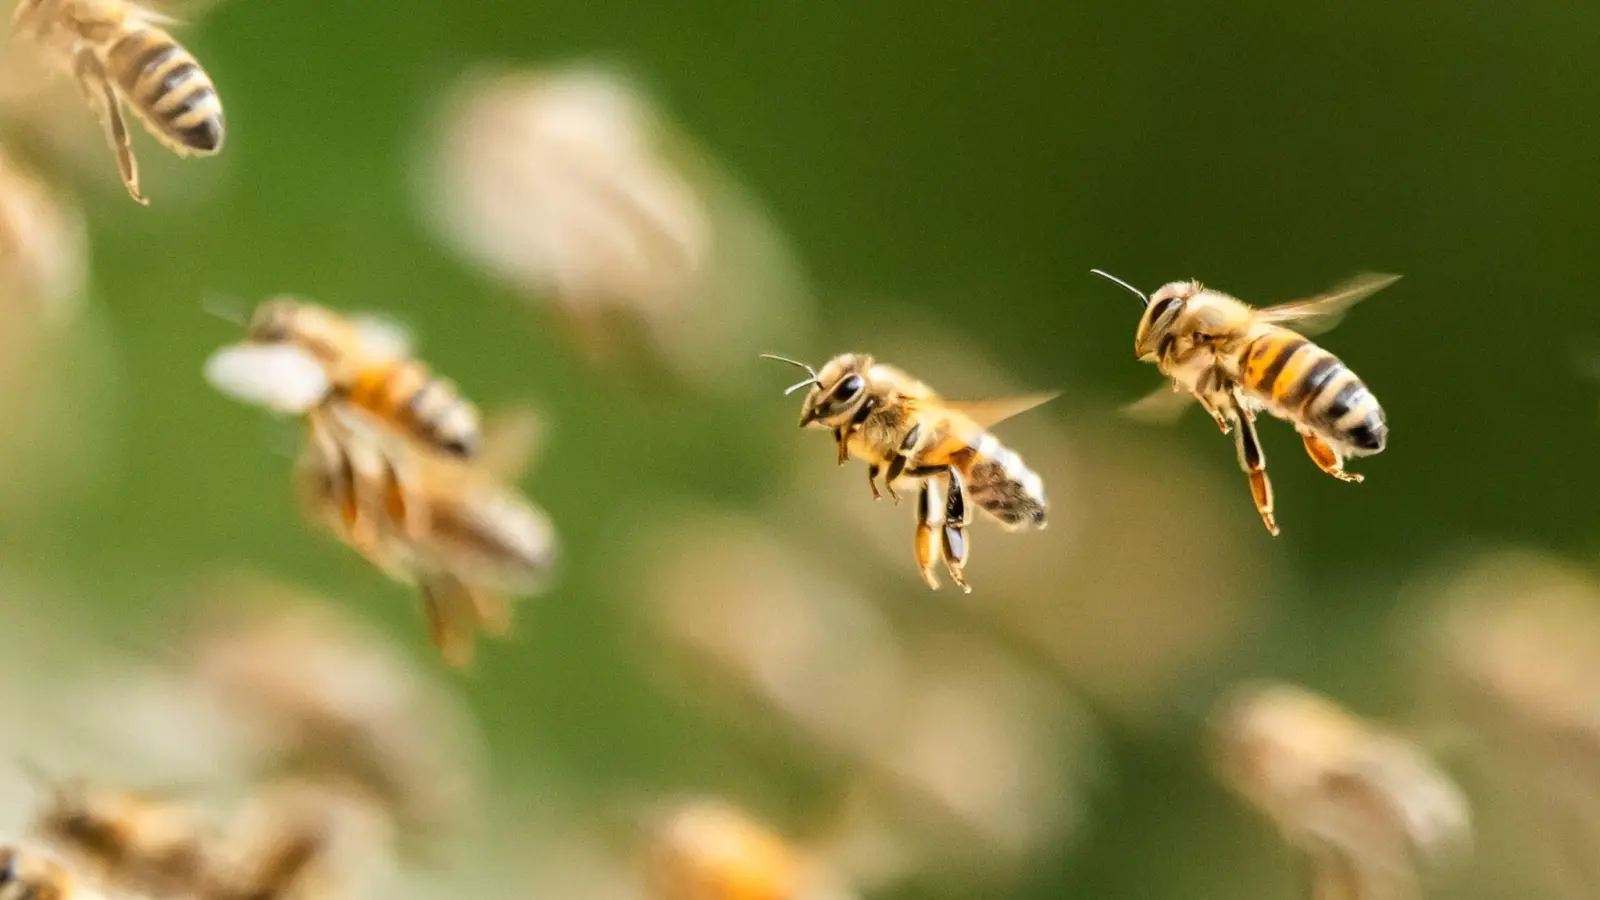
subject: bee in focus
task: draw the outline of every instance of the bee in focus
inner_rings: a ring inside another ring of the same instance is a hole
[[[131,145],[131,135],[123,114],[124,105],[136,115],[154,137],[180,156],[209,156],[221,151],[224,135],[224,114],[213,81],[190,52],[161,27],[171,20],[128,0],[19,0],[12,17],[15,33],[31,38],[62,68],[73,74],[105,131],[127,190],[141,205],[149,202],[140,194],[138,169]]]
[[[346,316],[328,308],[282,296],[260,304],[249,321],[244,341],[221,349],[207,362],[206,377],[228,395],[284,413],[304,414],[319,403],[335,401],[352,405],[380,418],[423,443],[451,455],[468,458],[476,453],[482,436],[479,410],[459,394],[454,384],[433,374],[427,365],[413,358],[410,337],[395,323],[370,315]]]
[[[0,843],[0,900],[106,900],[105,895],[91,887],[55,858],[41,850],[30,846],[13,843]]]
[[[898,501],[897,484],[915,484],[918,490],[915,556],[922,577],[933,590],[940,587],[933,568],[941,558],[954,582],[964,591],[971,591],[962,573],[969,551],[966,531],[976,506],[1008,530],[1046,527],[1047,504],[1041,479],[986,429],[1055,397],[1053,393],[974,402],[946,401],[927,386],[894,367],[875,362],[870,355],[846,353],[833,358],[818,371],[801,362],[772,355],[763,356],[807,370],[808,378],[786,390],[786,394],[807,386],[799,426],[832,429],[841,466],[855,454],[868,462],[869,482],[874,498],[880,497],[878,478],[890,497]]]
[[[768,828],[732,806],[712,800],[692,800],[682,802],[667,811],[650,833],[646,847],[645,876],[650,900],[843,900],[855,896],[806,851],[789,843]]]
[[[295,471],[295,485],[303,509],[310,520],[323,526],[397,581],[416,584],[422,592],[430,637],[450,663],[463,667],[471,662],[475,629],[501,635],[509,631],[511,615],[505,596],[539,593],[554,565],[556,550],[554,531],[545,513],[508,485],[527,460],[521,442],[508,438],[469,461],[427,447],[362,409],[335,402],[316,408],[309,418],[309,439]]]
[[[182,893],[196,885],[206,864],[206,838],[189,807],[155,793],[95,787],[80,780],[53,783],[50,796],[38,815],[34,828],[41,838],[110,887],[155,896]]]
[[[1422,873],[1471,843],[1470,812],[1467,801],[1448,775],[1412,742],[1369,725],[1321,696],[1289,685],[1270,684],[1241,687],[1220,706],[1212,724],[1213,762],[1222,781],[1276,824],[1286,841],[1310,858],[1314,900],[1395,900],[1417,896]]]
[[[1277,536],[1273,494],[1255,425],[1256,413],[1262,410],[1295,426],[1312,461],[1323,471],[1344,482],[1361,482],[1362,476],[1343,469],[1347,458],[1375,455],[1385,448],[1388,432],[1384,410],[1362,380],[1339,359],[1304,336],[1331,328],[1351,306],[1399,279],[1396,275],[1363,274],[1342,286],[1316,297],[1259,309],[1193,281],[1171,282],[1148,297],[1127,283],[1099,270],[1092,270],[1138,296],[1144,305],[1135,340],[1136,357],[1153,363],[1173,381],[1171,395],[1163,388],[1131,407],[1135,416],[1165,419],[1194,399],[1207,411],[1224,434],[1234,433],[1240,465],[1248,476],[1254,502],[1268,531]]]

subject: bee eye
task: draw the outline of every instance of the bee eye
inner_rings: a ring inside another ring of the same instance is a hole
[[[864,382],[861,376],[852,374],[842,381],[836,391],[836,399],[838,403],[847,403],[855,398],[863,388]]]

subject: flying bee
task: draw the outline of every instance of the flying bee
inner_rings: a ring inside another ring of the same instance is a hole
[[[644,870],[651,900],[848,900],[856,895],[806,849],[792,844],[737,808],[715,800],[692,799],[679,802],[666,811],[649,835]]]
[[[91,887],[51,855],[37,848],[8,842],[0,844],[0,900],[106,900],[105,895]]]
[[[1092,270],[1138,296],[1144,305],[1135,340],[1136,357],[1154,363],[1172,382],[1172,394],[1162,388],[1129,408],[1135,416],[1152,419],[1168,418],[1191,400],[1198,401],[1225,434],[1234,433],[1241,467],[1248,476],[1254,502],[1269,533],[1278,535],[1272,489],[1255,425],[1256,413],[1262,410],[1295,426],[1311,459],[1323,471],[1344,482],[1361,482],[1362,476],[1343,469],[1347,458],[1375,455],[1385,448],[1388,431],[1384,410],[1362,380],[1339,359],[1304,336],[1331,329],[1351,306],[1398,280],[1400,276],[1365,273],[1322,295],[1260,309],[1194,281],[1171,282],[1149,296],[1105,272]]]
[[[1422,877],[1471,847],[1471,816],[1467,800],[1448,774],[1412,741],[1367,722],[1318,694],[1287,684],[1269,683],[1240,686],[1220,703],[1212,719],[1209,748],[1216,773],[1227,786],[1275,824],[1286,842],[1309,857],[1313,900],[1355,900],[1416,898]]]
[[[919,489],[914,551],[921,575],[933,590],[940,586],[933,570],[937,559],[942,559],[953,581],[964,591],[971,591],[962,573],[969,551],[966,533],[974,504],[1008,530],[1046,527],[1047,503],[1041,478],[986,429],[1057,396],[1051,393],[974,402],[946,401],[926,385],[895,368],[874,361],[870,355],[846,353],[833,358],[818,371],[804,363],[772,355],[763,356],[807,370],[808,378],[787,389],[786,394],[807,386],[799,425],[833,430],[840,466],[853,454],[867,461],[872,496],[879,497],[878,480],[882,476],[885,491],[898,502],[897,483],[915,483]]]
[[[418,443],[386,422],[352,405],[336,403],[319,407],[309,416],[310,434],[294,478],[303,511],[398,582],[417,584],[423,596],[430,637],[450,663],[464,667],[472,661],[474,629],[500,635],[509,631],[511,615],[505,596],[535,594],[542,589],[556,558],[556,537],[545,513],[508,485],[526,463],[528,430],[510,426],[489,434],[484,451],[470,462]]]
[[[325,307],[283,296],[260,304],[249,321],[244,342],[220,349],[207,363],[206,376],[215,386],[232,396],[283,413],[304,414],[319,402],[336,401],[350,404],[388,422],[431,447],[465,459],[476,453],[482,436],[479,410],[459,394],[454,384],[433,374],[427,365],[411,357],[411,338],[395,323],[370,315],[346,316]]]
[[[40,837],[71,859],[91,869],[108,886],[156,895],[185,892],[195,884],[205,864],[206,837],[190,806],[154,792],[95,787],[80,779],[50,783],[50,796],[38,814],[34,827]]]
[[[19,0],[12,19],[15,32],[33,38],[59,65],[73,74],[104,130],[116,158],[122,179],[131,196],[142,205],[149,201],[140,193],[138,168],[123,110],[125,104],[158,140],[180,156],[209,156],[221,151],[224,135],[224,114],[214,83],[193,56],[160,26],[172,21],[129,0]]]

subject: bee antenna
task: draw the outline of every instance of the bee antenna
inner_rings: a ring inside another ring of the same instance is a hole
[[[205,312],[241,327],[247,325],[248,319],[243,302],[237,298],[208,291],[203,298],[201,304]]]
[[[802,362],[773,354],[761,354],[760,357],[786,363],[805,370],[810,377],[787,388],[784,392],[786,396],[807,385],[820,385],[817,373],[811,366]]]
[[[1091,273],[1102,277],[1122,287],[1132,293],[1139,298],[1144,305],[1148,306],[1149,300],[1147,295],[1130,284],[1102,270],[1096,269],[1090,269]]]

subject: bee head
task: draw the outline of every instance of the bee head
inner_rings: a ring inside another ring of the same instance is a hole
[[[277,298],[261,303],[252,315],[248,325],[246,335],[248,340],[257,343],[283,343],[292,340],[297,330],[297,321],[300,315],[301,305],[296,301],[286,298]]]
[[[801,362],[770,354],[763,354],[762,358],[772,359],[804,369],[810,377],[787,388],[785,395],[809,386],[803,405],[799,426],[832,427],[853,415],[866,398],[867,374],[873,363],[872,357],[862,354],[842,354],[829,361],[820,372]]]
[[[1151,295],[1138,324],[1135,341],[1135,356],[1142,360],[1153,361],[1160,355],[1163,349],[1178,337],[1176,327],[1183,318],[1182,314],[1193,299],[1204,290],[1198,281],[1179,281],[1167,284]]]

